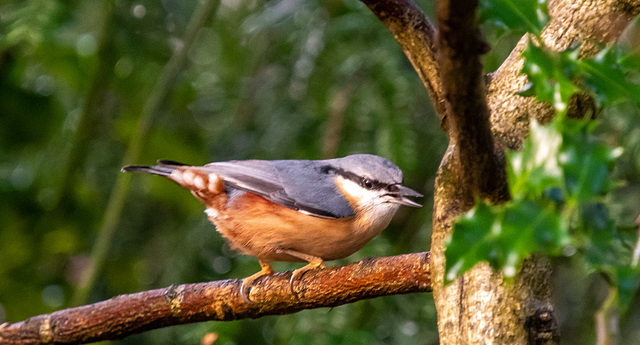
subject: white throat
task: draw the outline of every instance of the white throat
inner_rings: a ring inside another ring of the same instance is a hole
[[[385,191],[377,190],[372,190],[364,188],[354,181],[337,176],[337,182],[342,190],[347,196],[358,218],[355,222],[359,222],[359,230],[372,233],[372,237],[380,233],[383,229],[387,227],[395,213],[398,209],[400,205],[396,203],[391,203],[384,197]]]

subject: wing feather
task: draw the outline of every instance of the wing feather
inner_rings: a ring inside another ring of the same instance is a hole
[[[349,203],[334,186],[333,176],[321,169],[319,161],[274,161],[249,160],[245,161],[238,161],[218,162],[207,164],[204,168],[208,171],[220,175],[226,183],[236,188],[260,195],[273,202],[303,213],[323,218],[341,218],[353,215],[353,209]]]

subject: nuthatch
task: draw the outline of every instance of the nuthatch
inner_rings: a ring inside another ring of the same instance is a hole
[[[406,197],[423,197],[419,193],[402,185],[403,179],[402,171],[393,163],[382,157],[366,154],[357,154],[341,158],[322,160],[256,160],[216,162],[201,166],[189,166],[170,161],[159,160],[157,166],[125,166],[123,172],[145,172],[163,176],[190,190],[206,207],[205,212],[220,234],[228,240],[232,248],[258,258],[262,270],[244,279],[240,294],[247,302],[251,283],[257,278],[275,273],[269,262],[275,261],[298,262],[308,262],[306,266],[294,270],[290,282],[292,293],[294,280],[310,270],[324,267],[324,261],[345,258],[360,249],[387,226],[400,205],[416,207],[422,206]]]

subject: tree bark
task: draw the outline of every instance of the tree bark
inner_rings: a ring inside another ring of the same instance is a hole
[[[557,344],[560,335],[551,300],[550,274],[551,266],[545,258],[534,256],[524,261],[513,284],[506,283],[502,275],[493,271],[487,264],[481,264],[453,283],[444,287],[445,241],[450,234],[452,221],[472,206],[469,200],[481,195],[471,189],[458,188],[461,182],[466,180],[464,165],[459,164],[458,146],[477,143],[456,140],[450,132],[450,145],[442,161],[435,184],[432,248],[432,264],[434,296],[438,313],[438,324],[441,344]],[[618,37],[624,27],[638,12],[638,1],[550,1],[551,20],[542,35],[544,44],[560,51],[579,41],[583,58],[598,52],[598,43],[607,43]],[[527,84],[526,77],[520,74],[523,63],[520,54],[526,42],[525,36],[499,69],[491,75],[485,96],[490,112],[489,120],[494,139],[498,147],[516,149],[520,147],[527,134],[531,117],[544,122],[554,116],[552,106],[515,94]],[[456,113],[447,108],[447,118],[476,116],[472,113]],[[490,167],[476,173],[490,177],[494,176]],[[455,85],[470,85],[466,80],[446,80]],[[594,110],[577,106],[573,112],[586,112]],[[467,26],[467,22],[453,22],[451,26],[458,25]],[[460,32],[458,27],[451,27],[452,32]],[[456,78],[465,78],[465,74],[460,72]],[[450,95],[445,92],[445,99],[449,100]],[[472,40],[476,37],[472,35],[465,38]],[[450,53],[452,59],[459,55]],[[438,16],[453,13],[440,13],[440,8]],[[468,28],[460,31],[469,33]],[[452,12],[459,9],[452,7]],[[470,75],[466,78],[477,78]]]
[[[426,86],[451,142],[441,162],[435,184],[432,244],[432,276],[441,344],[552,344],[558,341],[559,331],[552,304],[550,282],[551,266],[544,257],[534,256],[524,261],[513,284],[507,284],[501,274],[495,272],[487,265],[479,265],[454,283],[444,286],[445,240],[451,233],[453,219],[471,208],[476,198],[480,197],[496,203],[508,199],[500,149],[519,149],[527,135],[531,118],[545,124],[555,115],[551,105],[538,102],[532,97],[522,97],[517,94],[527,83],[527,78],[520,73],[523,66],[522,52],[528,39],[526,34],[497,71],[488,75],[486,91],[481,81],[480,55],[485,48],[475,23],[475,9],[478,1],[439,1],[437,8],[438,37],[436,46],[435,31],[426,17],[416,15],[415,5],[409,0],[374,1],[362,0],[393,33]],[[542,34],[543,43],[555,50],[562,50],[580,43],[581,57],[587,57],[597,53],[601,45],[614,41],[639,10],[640,0],[550,0],[549,5],[550,21]],[[570,105],[569,116],[582,117],[595,111],[595,102],[588,96],[581,95]],[[423,53],[409,47],[418,45]],[[415,59],[424,54],[430,59]],[[423,71],[436,71],[430,74]]]
[[[224,321],[294,313],[306,309],[333,307],[365,299],[389,295],[431,291],[429,263],[429,253],[414,253],[390,257],[366,259],[349,265],[306,272],[301,279],[294,282],[295,295],[291,293],[289,281],[291,272],[281,273],[256,280],[250,292],[251,304],[244,301],[239,293],[242,281],[238,279],[172,286],[166,288],[119,296],[99,303],[57,311],[51,314],[36,316],[21,322],[0,324],[0,344],[73,344],[118,339],[129,335],[167,326],[214,320]]]

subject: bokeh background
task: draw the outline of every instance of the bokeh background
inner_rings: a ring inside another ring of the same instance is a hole
[[[197,0],[123,1],[3,0],[0,4],[0,322],[13,322],[70,306],[74,301],[95,302],[118,295],[185,283],[244,277],[260,269],[256,259],[232,253],[205,217],[202,205],[186,191],[159,177],[135,175],[123,183],[120,168],[127,164],[152,164],[157,159],[169,159],[194,164],[233,159],[319,159],[367,152],[388,157],[404,170],[406,185],[425,194],[423,209],[400,209],[390,227],[358,253],[332,264],[342,264],[373,256],[385,256],[429,250],[434,176],[447,143],[423,85],[387,29],[358,0],[223,0],[199,27],[176,78],[161,83],[171,56],[183,46],[192,16],[202,10]],[[220,344],[437,344],[436,312],[430,293],[385,297],[335,308],[305,311],[292,315],[228,322],[213,322],[167,328],[136,335],[114,343],[123,344],[196,344],[206,332],[218,332]],[[573,335],[594,343],[592,316],[607,292],[603,282],[568,259],[557,263],[558,304],[570,345]],[[640,137],[637,111],[614,112],[606,130],[608,141],[628,147],[619,173],[627,182],[613,201],[623,222],[632,223],[638,199]],[[496,69],[522,34],[487,24],[484,31],[494,50],[484,58],[487,72]],[[91,256],[102,249],[106,255],[85,298],[76,290],[84,273],[93,268]],[[637,333],[637,308],[632,308],[624,330]],[[431,18],[432,1],[416,1]],[[276,263],[276,271],[295,269],[299,264]]]
[[[389,158],[404,170],[406,184],[426,194],[424,209],[401,210],[388,230],[355,255],[334,264],[350,263],[368,256],[386,256],[429,249],[433,178],[446,142],[422,84],[390,34],[359,1],[224,1],[198,31],[177,79],[171,83],[157,110],[150,115],[150,127],[144,139],[134,142],[140,116],[173,52],[183,46],[189,20],[200,9],[198,1],[36,1],[4,1],[0,8],[1,31],[0,42],[0,322],[13,322],[70,306],[83,271],[89,269],[93,248],[103,246],[99,232],[109,220],[105,215],[123,164],[152,164],[157,159],[170,159],[195,164],[234,159],[317,159],[372,152]],[[189,193],[165,179],[139,175],[133,177],[104,262],[86,302],[96,302],[121,294],[185,283],[244,277],[260,270],[256,259],[232,253],[206,218],[201,204]],[[219,333],[219,344],[432,343],[437,339],[434,308],[430,293],[382,298],[328,310],[307,311],[293,315],[232,322],[179,326],[130,337],[118,342],[123,344],[198,343],[206,331]],[[130,147],[139,146],[139,160],[124,161]],[[273,267],[280,271],[298,268],[300,264],[278,263]]]

